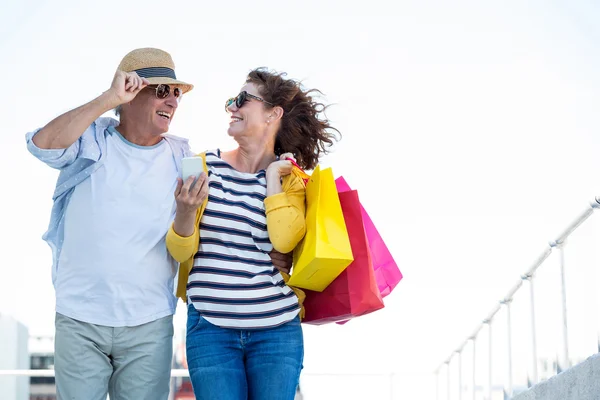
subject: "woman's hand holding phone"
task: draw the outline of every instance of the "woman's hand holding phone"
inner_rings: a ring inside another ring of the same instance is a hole
[[[177,206],[174,229],[176,233],[182,236],[191,236],[194,231],[196,212],[208,195],[208,178],[206,174],[203,170],[203,160],[199,157],[189,157],[196,159],[188,161],[184,158],[182,164],[182,174],[183,178],[178,178],[177,186],[174,193]]]

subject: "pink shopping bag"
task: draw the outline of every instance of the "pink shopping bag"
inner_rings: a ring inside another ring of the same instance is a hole
[[[350,240],[354,261],[321,292],[304,290],[306,297],[304,301],[305,316],[302,322],[317,325],[333,322],[344,323],[351,319],[382,309],[384,304],[376,281],[366,234],[364,230],[364,224],[357,190],[339,193],[339,198]]]
[[[390,294],[403,277],[403,276],[382,238],[368,214],[361,204],[361,209],[364,226],[372,258],[373,266],[378,287],[382,298]],[[344,178],[340,176],[335,181],[338,192],[346,192],[352,190]]]

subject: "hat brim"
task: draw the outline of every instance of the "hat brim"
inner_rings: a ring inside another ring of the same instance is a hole
[[[146,78],[150,83],[151,84],[165,84],[176,85],[180,86],[184,94],[185,93],[186,93],[193,89],[194,86],[190,84],[174,79],[167,77],[148,77],[150,78]]]

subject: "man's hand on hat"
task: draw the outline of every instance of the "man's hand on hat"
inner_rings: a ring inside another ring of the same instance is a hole
[[[134,99],[137,94],[150,83],[147,79],[138,76],[137,72],[126,72],[117,70],[114,77],[110,88],[106,93],[111,95],[112,99],[115,103],[114,107],[129,102]]]

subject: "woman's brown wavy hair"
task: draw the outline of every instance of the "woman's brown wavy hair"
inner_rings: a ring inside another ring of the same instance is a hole
[[[263,98],[273,105],[282,107],[284,111],[281,121],[280,127],[275,140],[275,154],[280,155],[287,152],[294,154],[298,164],[305,170],[312,170],[317,166],[320,156],[328,153],[328,148],[333,145],[333,141],[341,138],[340,132],[335,128],[331,126],[325,115],[326,106],[313,98],[314,94],[323,95],[318,89],[306,89],[297,81],[285,78],[286,74],[269,70],[262,67],[253,70],[249,73],[246,82],[255,84]],[[269,104],[263,103],[265,107],[271,107]]]

